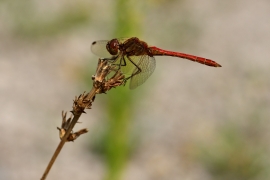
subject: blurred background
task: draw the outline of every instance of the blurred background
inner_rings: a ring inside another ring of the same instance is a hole
[[[223,68],[213,68],[189,61],[172,57],[156,57],[157,65],[156,70],[146,83],[132,91],[125,87],[119,87],[97,97],[91,109],[81,117],[80,122],[74,129],[88,128],[89,132],[72,143],[66,143],[50,172],[47,179],[58,179],[131,180],[185,180],[264,180],[269,178],[270,98],[270,50],[270,2],[266,0],[255,1],[235,0],[222,1],[206,0],[202,1],[188,0],[150,0],[146,1],[124,0],[93,1],[81,0],[74,1],[0,0],[0,96],[1,100],[0,127],[0,179],[19,180],[40,179],[49,161],[59,142],[57,127],[61,126],[61,110],[70,111],[74,97],[85,91],[89,91],[92,86],[91,76],[95,71],[98,58],[91,53],[90,46],[93,41],[111,39],[117,37],[129,37],[136,36],[150,44],[165,49],[187,53],[212,59],[221,64]]]

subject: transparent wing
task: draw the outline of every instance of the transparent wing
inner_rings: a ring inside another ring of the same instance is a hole
[[[150,77],[154,70],[156,65],[154,56],[153,58],[147,55],[137,56],[132,56],[126,57],[128,56],[123,56],[120,54],[118,58],[112,63],[117,66],[118,66],[122,73],[126,75],[126,79],[127,78],[131,77],[130,86],[129,84],[130,89],[134,89],[142,84]],[[138,66],[141,70],[141,73],[138,68]]]
[[[96,55],[99,57],[104,58],[108,58],[112,56],[108,51],[107,52],[106,46],[108,42],[108,40],[102,40],[98,41],[94,41],[91,46],[91,51]]]
[[[143,56],[132,56],[126,57],[128,56],[123,56],[121,53],[115,61],[113,61],[113,64],[118,65],[121,70],[122,73],[126,75],[131,76],[134,72],[135,70],[135,73],[138,68],[135,66],[139,63],[142,57]],[[136,65],[134,65],[135,63]]]
[[[130,89],[134,89],[144,83],[151,75],[154,71],[156,66],[155,58],[153,57],[147,56],[149,55],[143,55],[145,56],[141,56],[140,59],[139,58],[135,58],[140,60],[135,64],[141,68],[141,72],[138,74],[135,73],[139,70],[135,67],[135,68],[132,73],[132,74],[136,74],[131,78],[130,85]],[[138,57],[137,55],[136,57]]]

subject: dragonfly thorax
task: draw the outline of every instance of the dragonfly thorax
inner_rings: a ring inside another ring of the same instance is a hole
[[[120,51],[122,51],[125,55],[130,56],[135,56],[148,55],[148,46],[146,42],[142,41],[135,37],[134,37],[125,41],[124,43],[120,44]]]

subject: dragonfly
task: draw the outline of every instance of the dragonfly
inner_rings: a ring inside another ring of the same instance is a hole
[[[189,60],[203,64],[208,66],[217,67],[221,67],[221,65],[212,60],[205,58],[184,53],[165,50],[154,46],[149,45],[145,42],[136,37],[129,38],[117,38],[110,40],[106,40],[94,41],[91,46],[91,51],[96,55],[100,57],[109,61],[110,63],[124,74],[126,75],[125,82],[130,79],[129,89],[134,89],[144,83],[151,75],[154,71],[156,66],[155,56],[168,56],[177,57]]]

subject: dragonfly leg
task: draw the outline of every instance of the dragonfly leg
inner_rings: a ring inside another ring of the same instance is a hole
[[[124,56],[122,56],[119,63],[113,63],[112,61],[112,65],[116,66],[115,72],[116,71],[121,70],[121,66],[126,66],[126,64],[127,66],[126,61]],[[124,87],[125,85],[127,81],[127,80],[131,78],[131,75],[130,77],[123,79],[122,85],[123,83]],[[117,61],[117,58],[115,58],[114,61]]]
[[[136,71],[132,73],[129,77],[125,78],[124,82],[122,83],[125,85],[127,81],[128,80],[135,76],[136,75],[142,72],[141,68],[128,56],[122,56],[120,60],[119,59],[119,63],[114,63],[117,61],[118,61],[119,56],[114,56],[116,57],[105,58],[105,60],[111,61],[112,65],[116,67],[115,71],[120,70],[121,68],[121,66],[127,66],[126,60],[127,61],[125,58],[129,59],[127,60],[129,61],[135,66],[136,70]]]
[[[132,75],[124,79],[127,81],[127,80],[132,78],[134,76],[142,72],[141,68],[135,63],[134,63],[130,57],[128,55],[127,57],[128,59],[136,68],[137,69],[136,72],[131,74]],[[123,57],[124,61],[125,65],[126,65],[125,59]]]
[[[119,70],[121,65],[120,64],[122,63],[119,64],[114,62],[118,61],[117,60],[119,56],[118,54],[117,56],[113,56],[108,58],[104,58],[102,59],[108,61],[112,64],[110,65],[117,66],[117,69],[113,69],[116,71]],[[121,60],[119,61],[121,62]]]
[[[125,57],[121,57],[121,58],[119,63],[115,63],[113,62],[117,61],[117,58],[120,56],[118,56],[114,59],[110,59],[113,60],[112,63],[113,64],[111,65],[118,66],[118,69],[117,70],[121,69],[121,66],[126,66],[127,65],[126,62]]]
[[[118,70],[120,69],[120,66],[126,66],[126,61],[123,56],[117,55],[118,56],[113,56],[109,58],[102,58],[105,60],[110,61],[111,64],[115,66],[118,66],[119,67]],[[118,63],[114,63],[119,60],[118,59],[118,58],[121,57],[120,62]]]

